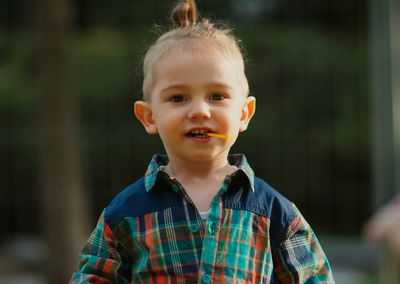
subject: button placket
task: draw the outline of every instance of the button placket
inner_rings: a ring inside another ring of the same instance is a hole
[[[206,224],[205,231],[201,261],[200,271],[201,283],[209,283],[213,282],[212,276],[214,272],[216,261],[217,263],[217,257],[219,254],[219,240],[220,228],[219,228],[223,213],[222,199],[221,195],[226,191],[230,181],[230,176],[227,176],[221,189],[211,202],[210,206],[208,219]]]
[[[209,283],[213,282],[212,277],[218,249],[218,236],[219,232],[218,227],[220,216],[222,214],[221,209],[220,197],[217,196],[211,203],[209,211],[209,216],[205,228],[205,233],[203,246],[202,259],[202,263],[200,268],[201,274],[201,283]]]

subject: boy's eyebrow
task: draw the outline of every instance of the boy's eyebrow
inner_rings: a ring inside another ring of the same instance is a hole
[[[177,89],[188,89],[191,87],[188,85],[178,83],[180,84],[176,84],[170,85],[166,87],[161,90],[161,93],[163,93],[170,90]],[[229,90],[234,89],[231,86],[223,83],[215,82],[213,82],[206,85],[207,88],[216,88],[227,89]]]
[[[170,85],[166,87],[161,90],[161,93],[163,93],[169,90],[178,89],[188,89],[189,87],[188,85],[182,84],[172,84],[174,85]]]
[[[228,89],[230,90],[233,89],[230,85],[222,83],[216,82],[208,84],[209,87],[217,88]]]

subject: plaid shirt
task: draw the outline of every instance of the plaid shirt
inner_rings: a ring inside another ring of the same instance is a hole
[[[111,203],[103,212],[95,229],[84,247],[79,259],[79,271],[74,273],[70,283],[334,283],[329,263],[313,231],[294,205],[260,179],[254,176],[253,172],[243,155],[229,155],[229,162],[237,166],[239,170],[227,176],[219,192],[211,202],[207,221],[203,221],[193,203],[177,180],[167,175],[163,170],[168,161],[166,156],[155,155],[150,163],[146,175],[117,195]]]

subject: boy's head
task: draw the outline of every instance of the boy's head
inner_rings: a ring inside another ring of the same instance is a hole
[[[156,79],[155,75],[158,62],[169,53],[192,47],[204,47],[206,52],[214,51],[223,56],[229,57],[235,64],[241,80],[246,91],[246,95],[248,95],[249,89],[247,79],[245,73],[245,66],[243,56],[237,40],[229,29],[220,29],[216,27],[206,19],[198,20],[196,8],[194,0],[180,2],[172,12],[171,16],[174,26],[174,28],[160,36],[157,40],[148,50],[144,58],[143,71],[144,78],[143,83],[143,97],[145,101],[151,100],[151,94],[153,85]]]
[[[178,27],[162,35],[148,51],[144,60],[144,81],[143,85],[144,101],[135,102],[135,114],[144,126],[147,132],[152,134],[159,133],[167,152],[168,156],[195,159],[207,159],[218,156],[225,156],[235,141],[239,132],[245,130],[255,110],[255,99],[248,96],[248,85],[244,70],[243,58],[235,38],[226,30],[221,30],[216,28],[206,20],[197,23],[196,14],[196,8],[193,1],[186,1],[179,4],[173,11],[172,18],[174,22]],[[207,133],[219,133],[232,137],[226,140],[208,136]]]

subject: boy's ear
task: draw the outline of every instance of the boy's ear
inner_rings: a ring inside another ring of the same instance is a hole
[[[142,124],[147,132],[147,133],[152,134],[157,134],[158,132],[157,127],[154,121],[152,112],[149,104],[143,101],[136,101],[134,105],[134,111],[135,115],[137,118]]]
[[[247,97],[244,105],[242,109],[242,112],[240,122],[240,132],[242,132],[246,130],[251,119],[255,113],[256,105],[256,101],[255,97],[251,96],[250,96],[248,97]]]

